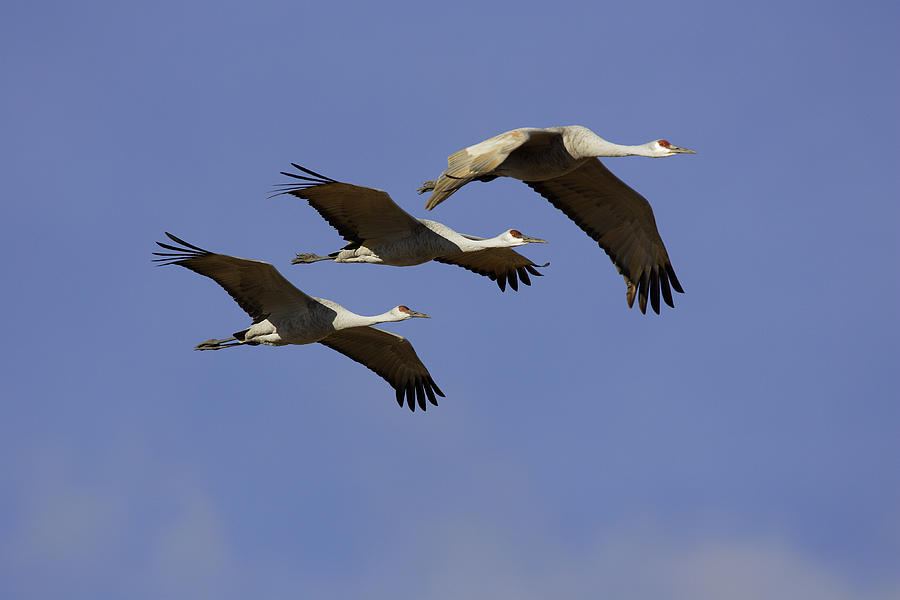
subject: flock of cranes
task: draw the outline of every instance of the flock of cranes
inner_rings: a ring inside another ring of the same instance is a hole
[[[637,299],[641,311],[646,313],[647,303],[659,314],[661,298],[674,308],[672,290],[683,293],[658,231],[650,204],[639,194],[612,174],[597,157],[634,156],[663,157],[692,152],[661,139],[634,146],[613,145],[582,126],[513,129],[450,155],[447,169],[435,180],[424,182],[418,193],[432,192],[425,206],[430,211],[470,181],[489,181],[502,176],[521,180],[561,210],[604,249],[625,280],[628,307]],[[196,346],[195,350],[211,350],[250,345],[280,345],[321,343],[368,367],[394,387],[398,404],[425,410],[428,404],[438,405],[436,396],[444,396],[408,340],[372,325],[429,316],[401,305],[374,316],[359,315],[330,300],[309,296],[290,283],[269,263],[210,252],[167,233],[171,243],[156,242],[168,252],[154,252],[157,264],[176,264],[217,281],[252,319],[251,326],[224,339],[210,339]],[[293,179],[273,195],[289,194],[306,200],[348,243],[344,248],[325,256],[299,252],[291,263],[305,264],[322,261],[410,266],[432,261],[456,265],[492,279],[504,292],[507,284],[516,291],[519,281],[530,286],[530,275],[540,276],[539,266],[513,249],[530,243],[546,243],[511,228],[490,239],[459,233],[441,223],[412,217],[381,190],[340,182],[292,163],[301,173],[282,172]]]

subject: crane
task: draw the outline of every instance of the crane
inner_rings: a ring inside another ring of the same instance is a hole
[[[418,189],[419,193],[432,192],[425,206],[429,211],[470,181],[490,181],[498,177],[510,177],[521,180],[561,210],[604,249],[626,282],[626,301],[632,308],[637,295],[641,313],[646,313],[648,296],[653,309],[658,315],[660,294],[669,306],[674,307],[671,289],[683,293],[657,228],[651,207],[646,199],[610,172],[596,157],[630,156],[663,157],[695,152],[660,139],[634,146],[618,145],[603,139],[587,128],[580,126],[542,128],[521,128],[508,131],[452,154],[448,159],[448,167],[437,180],[427,181]]]
[[[424,412],[427,401],[436,406],[437,402],[435,395],[444,396],[419,358],[410,342],[401,336],[370,326],[378,323],[407,320],[416,317],[431,318],[401,304],[382,314],[371,316],[358,315],[330,300],[308,296],[289,282],[269,263],[213,253],[186,242],[167,232],[167,237],[181,247],[157,241],[160,247],[172,252],[153,252],[158,258],[152,260],[162,265],[179,265],[216,281],[254,321],[252,325],[228,338],[207,340],[196,346],[195,350],[216,350],[238,346],[305,344],[318,342],[362,364],[383,378],[395,389],[398,404],[403,407],[404,397],[410,410],[414,412],[416,403]]]
[[[505,292],[507,281],[513,290],[518,290],[518,281],[531,286],[530,275],[542,276],[536,269],[550,264],[538,265],[512,249],[530,243],[547,243],[543,240],[527,236],[514,229],[507,230],[493,238],[483,238],[459,233],[438,222],[414,218],[396,204],[386,192],[377,189],[338,182],[294,163],[290,164],[306,175],[285,172],[281,173],[300,181],[280,185],[280,190],[272,196],[287,194],[304,199],[349,243],[342,249],[325,256],[302,252],[292,260],[292,264],[306,264],[321,261],[344,263],[367,263],[398,266],[418,265],[432,260],[459,266],[496,281],[501,290]]]

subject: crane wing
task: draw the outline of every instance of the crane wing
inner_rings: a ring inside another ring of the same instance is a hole
[[[336,331],[318,342],[345,355],[353,360],[362,364],[386,380],[396,391],[396,398],[399,405],[403,406],[405,396],[407,404],[412,412],[417,402],[422,411],[426,410],[426,400],[437,407],[436,395],[444,396],[417,355],[411,343],[401,336],[374,327],[355,327]]]
[[[341,182],[322,176],[292,162],[294,167],[311,176],[282,172],[283,174],[301,181],[301,183],[284,184],[278,194],[288,194],[304,199],[333,227],[350,243],[362,243],[367,240],[407,237],[422,225],[396,204],[387,193],[381,190]]]
[[[482,250],[448,255],[432,259],[438,262],[456,265],[496,281],[501,291],[505,291],[507,281],[513,290],[518,290],[518,280],[527,285],[532,285],[528,273],[537,276],[543,276],[535,267],[545,267],[550,264],[538,265],[511,248],[489,248]],[[475,239],[474,236],[465,236]]]
[[[471,181],[478,179],[487,180],[494,178],[493,171],[503,163],[513,151],[523,146],[549,142],[553,137],[558,137],[561,133],[537,128],[519,128],[498,135],[457,152],[448,157],[448,167],[434,183],[433,191],[426,204],[426,209],[430,210],[454,193],[458,189]]]
[[[222,286],[256,324],[274,314],[303,311],[316,301],[298,289],[288,281],[270,263],[213,253],[188,243],[167,232],[167,236],[181,247],[159,242],[158,246],[174,252],[154,252],[153,254],[164,258],[152,259],[162,265],[177,264],[212,279]]]
[[[598,159],[590,159],[582,166],[563,176],[544,181],[525,181],[527,185],[547,199],[571,219],[604,249],[626,281],[628,306],[632,307],[637,294],[641,311],[645,314],[648,298],[654,311],[659,314],[660,293],[668,306],[674,306],[671,289],[683,293],[657,228],[651,207],[646,199],[614,175]]]

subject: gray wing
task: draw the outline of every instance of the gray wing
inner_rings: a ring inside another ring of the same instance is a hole
[[[501,291],[505,291],[507,280],[512,289],[517,291],[519,278],[525,285],[532,285],[528,273],[537,276],[543,276],[535,267],[545,267],[550,264],[538,265],[510,248],[490,248],[473,252],[467,252],[444,256],[433,259],[438,262],[456,265],[485,276],[497,283]],[[474,236],[465,236],[475,239]]]
[[[454,193],[458,189],[473,180],[494,178],[493,171],[503,163],[513,151],[523,146],[536,143],[545,143],[554,137],[558,137],[561,133],[537,128],[520,128],[505,132],[459,151],[448,157],[448,167],[434,183],[433,192],[426,204],[426,208],[430,210]]]
[[[304,311],[316,301],[298,289],[288,281],[269,263],[213,253],[188,243],[167,232],[167,236],[181,247],[159,242],[158,246],[174,252],[154,252],[153,254],[164,258],[152,259],[161,265],[176,264],[212,279],[225,289],[244,311],[250,315],[254,323],[260,322],[272,314]]]
[[[285,172],[281,173],[301,181],[302,183],[281,184],[282,189],[275,195],[288,194],[304,199],[333,227],[350,243],[361,243],[367,240],[404,238],[410,235],[422,225],[396,204],[386,192],[377,189],[344,183],[325,177],[296,164],[292,163],[294,167],[313,177]]]
[[[551,180],[524,182],[561,210],[604,249],[626,281],[628,306],[632,307],[637,294],[641,312],[646,313],[648,294],[653,311],[659,314],[660,294],[668,306],[674,307],[671,289],[683,293],[656,225],[652,209],[646,199],[614,175],[598,159],[591,159],[574,171]]]
[[[411,343],[401,336],[374,327],[355,327],[336,331],[318,342],[337,351],[362,364],[386,380],[396,391],[396,398],[399,405],[403,406],[404,396],[411,411],[414,411],[416,402],[422,410],[426,410],[426,400],[437,407],[438,403],[434,394],[444,396],[417,355]]]

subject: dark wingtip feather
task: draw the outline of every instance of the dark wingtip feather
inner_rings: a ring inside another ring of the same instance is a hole
[[[429,377],[429,381],[431,386],[434,390],[436,394],[442,397],[446,397],[445,395],[434,381],[433,379]]]
[[[403,406],[404,394],[404,389],[398,386],[396,389],[396,399],[398,403],[398,404],[401,408]]]
[[[157,241],[155,245],[173,252],[152,252],[152,255],[164,258],[152,259],[152,262],[161,263],[156,266],[161,266],[173,264],[181,264],[182,261],[200,256],[213,254],[211,252],[193,245],[184,241],[168,232],[165,232],[170,239],[183,246],[181,247]]]
[[[164,242],[156,242],[157,245],[163,248],[168,250],[172,250],[178,253],[179,255],[192,254],[192,253],[184,248],[182,248],[163,243]],[[155,252],[152,254],[165,255],[175,255],[170,253],[161,253]]]
[[[663,299],[669,306],[674,308],[674,303],[668,279],[668,275],[664,269],[659,275],[660,282],[662,295]]]
[[[674,270],[670,263],[665,264],[666,272],[667,272],[672,286],[676,291],[680,293],[684,293],[683,289],[675,274]]]
[[[500,286],[501,291],[505,292],[506,286],[506,274],[502,274],[497,277],[497,281],[499,288]]]
[[[211,252],[209,251],[189,243],[179,238],[168,232],[165,232],[166,236],[177,243],[197,251],[204,253],[211,254]],[[176,249],[177,250],[184,250],[182,249]]]
[[[416,396],[417,402],[421,410],[425,411],[427,406],[426,403],[426,396],[423,385],[422,381],[417,380],[415,384],[416,392]]]
[[[292,162],[291,165],[301,171],[308,174],[323,180],[334,183],[338,181],[326,176],[325,176]]]
[[[407,384],[405,391],[406,391],[406,401],[410,410],[413,412],[415,411],[415,390],[414,386],[412,382]]]
[[[507,279],[510,286],[513,291],[518,291],[518,281],[517,276],[515,270],[510,270],[507,274]]]
[[[321,183],[320,180],[305,176],[289,172],[281,171],[280,174],[293,178],[305,181]],[[287,186],[295,184],[284,183],[286,184],[275,184],[281,186]]]
[[[650,299],[652,308],[656,314],[660,314],[660,288],[658,272],[658,268],[654,267],[651,272],[650,281]]]
[[[531,285],[531,282],[528,273],[524,267],[518,267],[516,270],[522,283],[529,286]]]
[[[437,406],[438,404],[434,392],[432,388],[432,382],[427,378],[424,383],[424,389],[428,397],[428,400],[432,405]]]
[[[310,177],[289,172],[281,171],[281,174],[306,183],[297,184],[289,183],[276,184],[276,188],[283,188],[272,193],[267,198],[271,198],[282,195],[293,195],[300,198],[304,198],[302,191],[306,189],[320,185],[331,183],[339,183],[338,181],[310,170],[295,163],[291,163],[292,166],[305,173],[313,177]]]
[[[639,307],[643,315],[646,314],[647,302],[648,298],[647,289],[649,281],[649,275],[645,271],[641,276],[638,287],[638,297]]]

